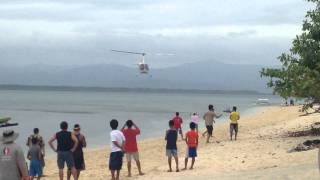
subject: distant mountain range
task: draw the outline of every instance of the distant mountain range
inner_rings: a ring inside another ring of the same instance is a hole
[[[61,67],[42,65],[36,65],[21,67],[0,67],[0,84],[9,85],[53,86],[65,86],[88,87],[128,88],[167,89],[182,89],[205,90],[248,91],[271,92],[266,87],[266,79],[260,78],[259,72],[263,66],[255,65],[244,65],[226,64],[218,62],[206,61],[208,62],[191,63],[169,68],[155,69],[151,68],[150,75],[139,74],[138,69],[134,67],[129,67],[112,64],[103,64],[74,67]]]

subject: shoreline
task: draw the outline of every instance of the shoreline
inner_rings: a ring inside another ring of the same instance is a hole
[[[147,174],[143,176],[137,176],[137,169],[133,163],[133,177],[127,178],[126,162],[125,157],[120,179],[130,180],[141,179],[151,180],[149,179],[174,179],[192,179],[196,178],[201,179],[256,179],[295,179],[320,179],[317,160],[318,150],[316,149],[310,151],[289,153],[287,152],[293,147],[302,142],[309,139],[315,139],[318,137],[299,137],[295,138],[283,137],[286,132],[295,130],[296,131],[303,129],[320,118],[320,114],[314,114],[307,116],[300,116],[299,107],[296,106],[292,107],[267,107],[260,111],[247,117],[242,117],[239,122],[239,133],[237,141],[230,141],[228,132],[228,122],[223,123],[216,125],[214,133],[214,142],[208,144],[204,143],[205,139],[201,136],[194,170],[189,170],[176,173],[167,173],[167,160],[165,154],[165,140],[161,137],[146,139],[138,142],[142,170]],[[110,173],[107,166],[109,151],[108,145],[101,148],[91,149],[85,150],[85,157],[87,169],[82,172],[80,179],[88,180],[91,179],[110,179]],[[52,180],[57,179],[58,175],[55,159],[47,159],[47,166],[45,169],[45,179]],[[186,146],[184,142],[179,139],[177,143],[180,169],[182,168]]]
[[[266,107],[279,107],[277,106],[258,106],[260,107],[255,106],[257,107],[252,107],[245,110],[244,111],[244,112],[240,114],[242,119],[243,118],[244,118],[252,116],[262,111]],[[84,152],[86,152],[96,151],[109,148],[109,144],[106,140],[106,143],[101,145],[93,145],[93,147],[86,148],[85,147]],[[138,143],[142,141],[147,141],[158,140],[162,138],[161,136],[156,136],[158,135],[149,137],[142,138],[144,137],[140,138],[138,135],[137,139]],[[214,127],[224,124],[229,122],[228,119],[218,119],[215,124]],[[55,158],[56,154],[48,147],[49,148],[45,151],[49,151],[51,152],[45,154],[47,154],[47,159],[50,159]],[[204,126],[204,122],[202,119],[200,122],[200,127],[201,127],[199,132],[202,132],[206,130]],[[185,121],[187,120],[183,121],[188,124],[190,121],[190,119],[186,119],[189,120],[187,122]],[[187,130],[185,126],[184,128],[184,134],[186,130]],[[161,131],[165,132],[166,128]],[[106,139],[108,138],[106,135]],[[105,133],[108,134],[108,133],[109,132]]]
[[[20,91],[18,90],[27,91],[64,91],[69,92],[67,91],[90,92],[131,92],[154,93],[181,93],[192,94],[196,93],[201,94],[230,94],[247,95],[251,94],[260,95],[272,95],[272,93],[263,92],[252,90],[245,90],[247,89],[239,90],[235,90],[213,89],[182,89],[176,88],[178,89],[162,88],[143,88],[135,87],[137,88],[131,87],[114,87],[92,86],[60,86],[38,85],[33,85],[13,84],[4,84],[0,85],[0,90],[15,90]]]

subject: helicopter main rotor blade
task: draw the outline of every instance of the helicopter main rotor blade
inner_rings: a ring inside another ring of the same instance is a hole
[[[138,54],[144,56],[146,55],[146,53],[136,52],[128,51],[116,50],[112,50],[110,51],[122,53],[134,54]]]
[[[153,55],[162,56],[174,56],[176,54],[170,53],[156,53]]]

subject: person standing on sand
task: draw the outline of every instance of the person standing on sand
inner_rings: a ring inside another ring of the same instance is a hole
[[[41,156],[40,160],[41,166],[41,174],[43,177],[43,170],[45,166],[45,162],[44,158],[45,154],[45,144],[42,137],[39,133],[39,129],[38,128],[34,128],[33,130],[33,134],[28,137],[26,145],[30,148],[32,145],[32,138],[36,138],[37,140],[37,142],[41,149]]]
[[[186,136],[185,142],[186,140],[187,148],[185,160],[185,166],[183,170],[187,170],[188,158],[192,158],[192,162],[191,165],[190,170],[192,170],[195,162],[195,157],[197,157],[198,137],[199,139],[197,130],[196,132],[195,130],[196,126],[194,122],[191,122],[190,125],[190,131],[187,132],[185,138]]]
[[[182,140],[184,140],[183,136],[182,125],[183,121],[181,117],[179,116],[179,112],[174,113],[177,115],[172,119],[174,123],[174,127],[176,130],[181,136]]]
[[[132,157],[135,161],[139,172],[139,175],[144,175],[144,174],[141,170],[141,166],[139,158],[139,154],[137,144],[136,136],[140,134],[140,130],[136,124],[131,120],[128,120],[124,125],[121,130],[122,131],[124,135],[126,140],[124,145],[124,149],[126,154],[128,171],[128,177],[131,177],[131,163]],[[127,126],[127,128],[124,127]]]
[[[68,169],[71,169],[71,172],[73,176],[74,180],[77,180],[77,172],[74,165],[73,153],[76,149],[78,144],[78,140],[74,134],[68,131],[68,123],[64,121],[60,123],[60,127],[61,131],[56,133],[48,142],[53,151],[57,153],[57,163],[59,170],[59,176],[60,180],[63,180],[63,171],[65,163],[67,164]],[[54,147],[53,144],[54,141],[57,141],[57,148]]]
[[[215,111],[214,113],[214,109],[213,105],[210,104],[208,107],[209,111],[204,114],[203,118],[205,121],[205,123],[207,131],[208,134],[206,143],[209,143],[210,142],[210,138],[213,137],[213,123],[215,123],[214,117],[215,118],[219,118],[223,115],[222,114],[218,115],[216,115]]]
[[[119,180],[120,174],[120,170],[122,169],[123,157],[124,148],[125,140],[126,140],[122,132],[118,130],[117,131],[118,126],[118,122],[116,119],[112,119],[110,122],[110,126],[112,130],[110,133],[111,151],[109,161],[109,168],[111,172],[112,180]]]
[[[29,180],[29,177],[28,170],[26,162],[22,148],[14,142],[18,137],[20,135],[12,130],[7,130],[3,132],[2,137],[0,137],[0,180]]]
[[[192,121],[195,125],[196,130],[198,133],[198,125],[200,121],[199,115],[196,113],[192,113],[191,118],[191,123]]]
[[[28,152],[27,157],[30,161],[30,166],[29,171],[31,179],[32,180],[36,177],[37,177],[37,180],[41,180],[40,179],[42,175],[41,159],[42,155],[40,145],[39,147],[38,139],[35,137],[34,136],[31,140],[32,145],[28,147],[30,147]]]
[[[232,142],[233,132],[234,131],[235,133],[235,140],[237,140],[238,126],[238,120],[240,119],[240,115],[238,111],[237,113],[237,107],[235,106],[233,106],[233,109],[231,113],[230,112],[230,116],[229,118],[231,122],[230,123],[230,139]]]
[[[73,133],[76,137],[78,141],[78,145],[76,149],[73,153],[73,155],[75,167],[77,171],[77,176],[79,180],[80,172],[83,170],[85,170],[85,164],[83,150],[87,145],[86,140],[84,135],[80,133],[80,131],[81,129],[79,124],[75,124],[74,126]],[[68,169],[67,176],[67,180],[70,180],[71,174],[71,169]]]
[[[178,158],[177,149],[177,144],[178,135],[177,131],[174,127],[174,121],[170,119],[169,124],[170,129],[166,131],[166,134],[165,139],[167,143],[166,144],[166,154],[168,158],[168,162],[169,168],[168,172],[172,172],[172,168],[171,164],[172,160],[172,156],[174,157],[176,165],[176,172],[179,172]]]

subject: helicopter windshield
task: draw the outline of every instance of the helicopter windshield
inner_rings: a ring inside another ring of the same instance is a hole
[[[149,68],[147,64],[139,64],[139,70],[143,73],[147,73],[149,70]]]

